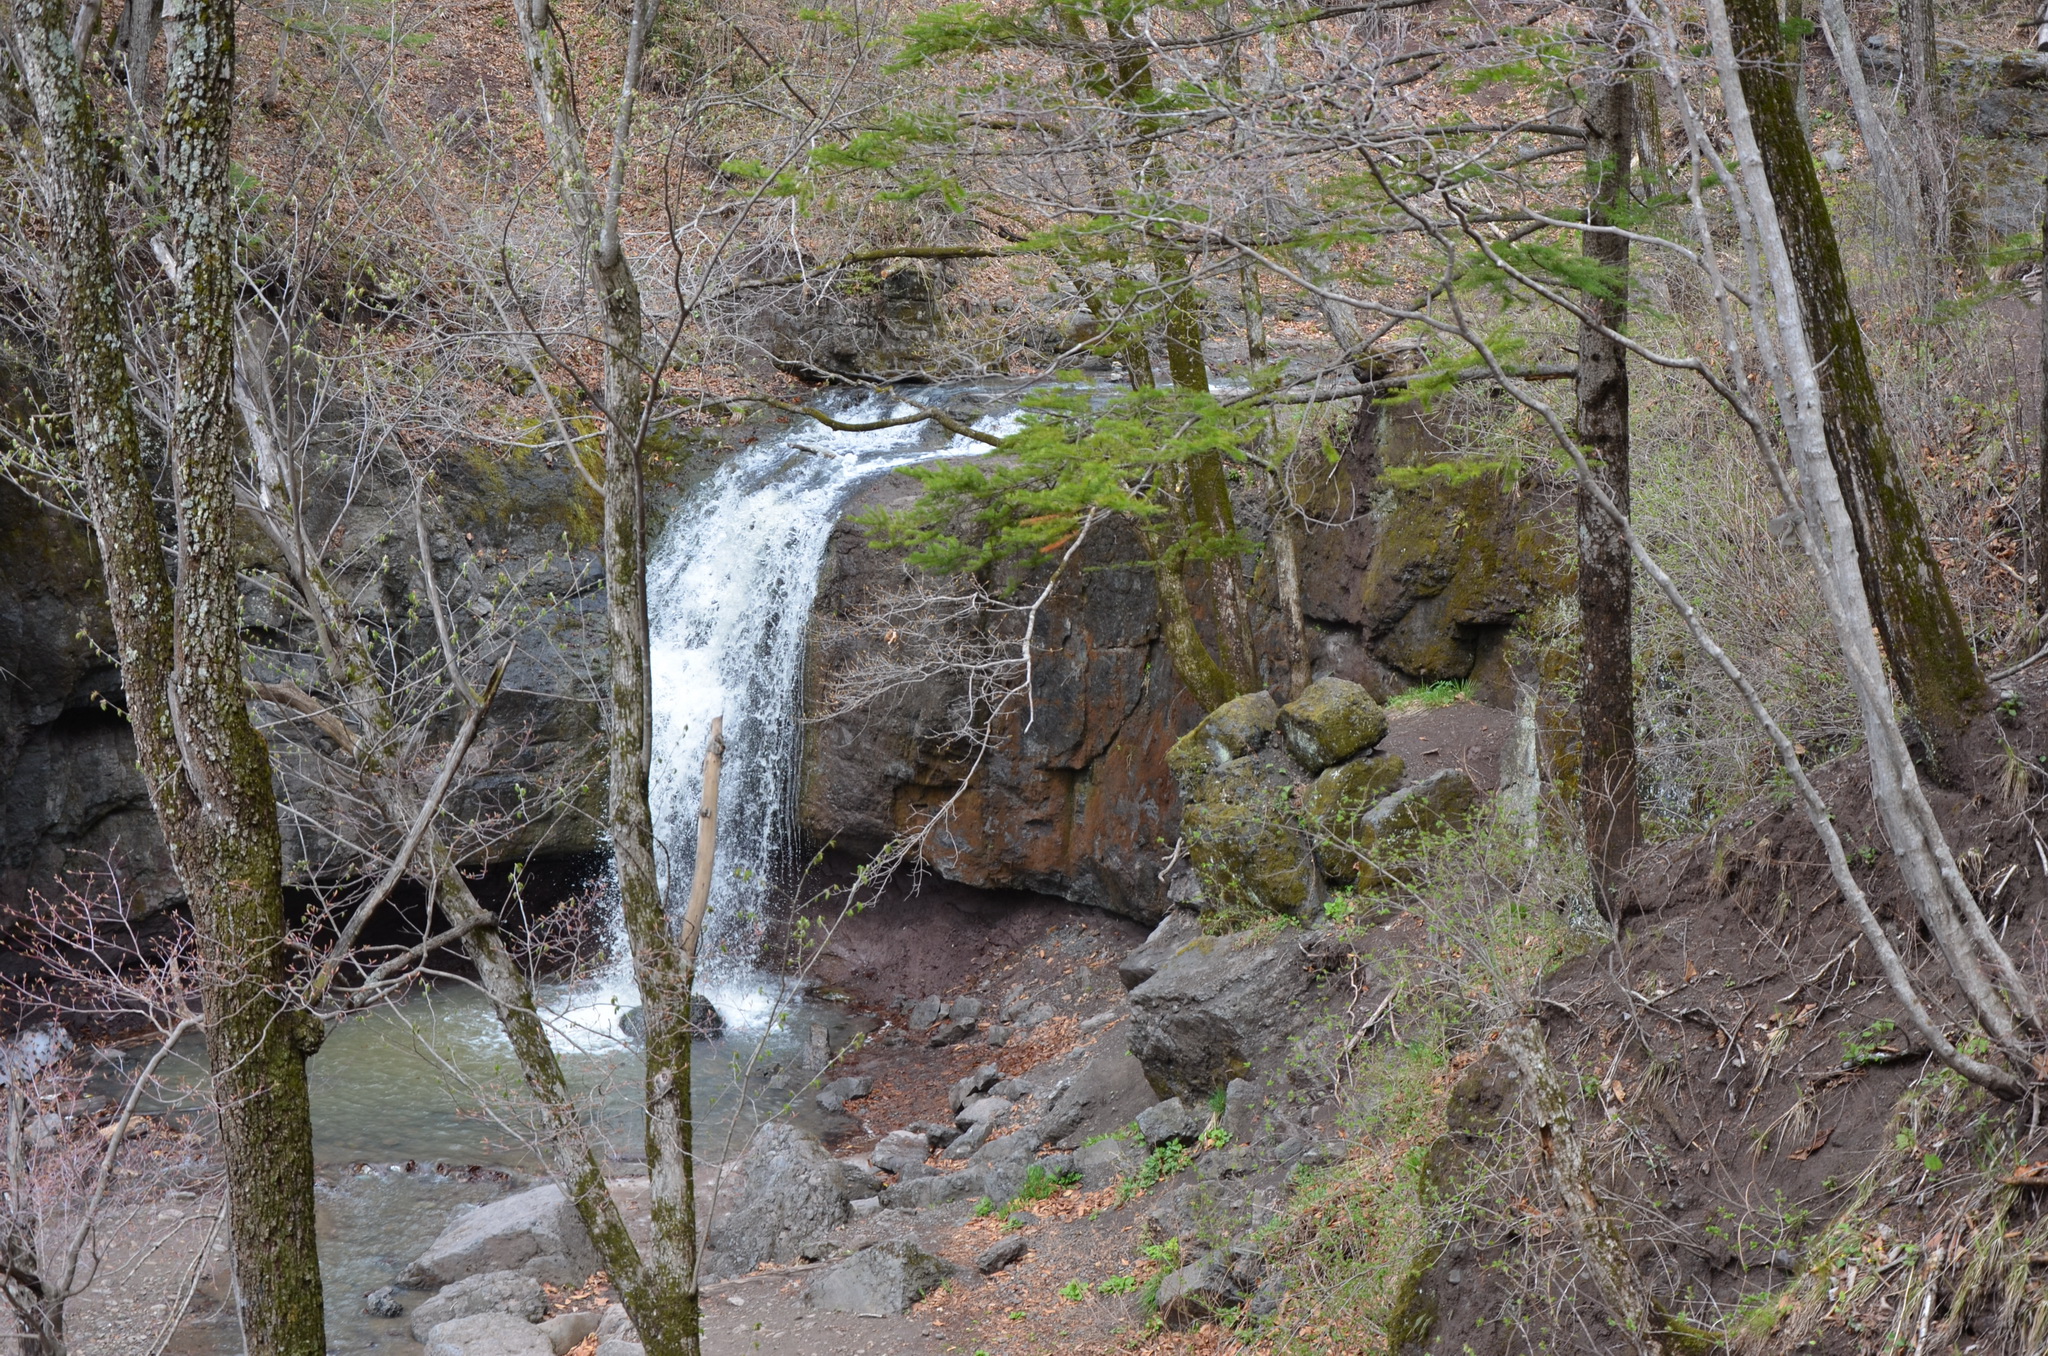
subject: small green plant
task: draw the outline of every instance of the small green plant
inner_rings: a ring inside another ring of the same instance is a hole
[[[1858,1034],[1844,1039],[1842,1064],[1852,1067],[1878,1063],[1897,1053],[1897,1046],[1887,1039],[1897,1028],[1891,1020],[1880,1019],[1871,1023]]]
[[[996,1208],[994,1203],[989,1197],[983,1197],[977,1203],[973,1211],[972,1217],[976,1219],[986,1218],[994,1214]]]
[[[1125,1294],[1137,1288],[1138,1282],[1134,1276],[1123,1275],[1110,1277],[1099,1283],[1097,1290],[1101,1293],[1107,1295]]]
[[[1142,1249],[1144,1256],[1149,1260],[1169,1268],[1178,1267],[1180,1256],[1180,1242],[1178,1237],[1170,1238],[1159,1244],[1145,1245]]]
[[[1218,1088],[1209,1095],[1208,1102],[1212,1115],[1221,1117],[1227,1108],[1228,1096],[1227,1086]]]
[[[1230,1142],[1229,1132],[1222,1125],[1213,1125],[1204,1131],[1200,1138],[1201,1147],[1207,1150],[1222,1148]]]
[[[1080,1302],[1086,1299],[1091,1292],[1092,1288],[1088,1283],[1077,1279],[1070,1281],[1059,1290],[1061,1297],[1071,1302]]]
[[[1467,696],[1468,683],[1461,681],[1446,680],[1418,687],[1393,695],[1385,704],[1388,710],[1432,709],[1450,705]]]
[[[1048,1173],[1042,1165],[1034,1164],[1029,1168],[1024,1182],[1014,1198],[1014,1202],[1031,1202],[1050,1198],[1058,1189],[1079,1184],[1081,1178],[1079,1173],[1071,1171],[1057,1174]]]

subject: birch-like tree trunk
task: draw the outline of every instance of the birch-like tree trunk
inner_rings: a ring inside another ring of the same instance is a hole
[[[1577,586],[1581,633],[1579,716],[1581,731],[1580,806],[1596,896],[1609,919],[1615,916],[1614,896],[1640,838],[1635,731],[1633,646],[1633,564],[1626,540],[1586,485],[1577,492],[1579,555]],[[1627,236],[1595,230],[1582,233],[1584,255],[1603,267],[1606,292],[1587,292],[1578,338],[1577,436],[1606,495],[1626,514],[1630,500],[1630,391],[1625,349],[1610,333],[1627,328],[1630,246]],[[1588,75],[1585,118],[1589,225],[1611,225],[1626,203],[1634,143],[1634,93],[1626,15],[1618,3],[1601,12],[1599,29],[1612,61]]]
[[[177,533],[175,578],[167,566],[149,477],[143,463],[105,206],[104,153],[92,104],[59,0],[22,0],[13,14],[26,79],[41,127],[53,226],[59,236],[60,343],[137,756],[170,856],[191,906],[202,954],[202,1001],[226,1182],[239,1317],[247,1349],[259,1356],[324,1356],[326,1345],[315,1232],[309,1102],[304,1064],[324,1032],[318,1021],[285,1001],[280,849],[268,750],[250,721],[243,670],[231,476],[236,454],[232,405],[235,221],[229,176],[235,13],[231,0],[184,0],[166,18],[168,69],[160,148],[174,295],[171,322],[177,383],[169,439]]]
[[[631,12],[623,80],[615,115],[607,179],[601,185],[593,176],[574,96],[567,52],[546,0],[513,0],[534,94],[563,210],[597,298],[603,365],[604,481],[603,537],[610,658],[609,793],[608,825],[625,924],[645,1021],[645,1154],[650,1180],[652,1228],[648,1251],[614,1279],[646,1346],[659,1356],[681,1356],[699,1350],[700,1326],[691,1090],[690,971],[662,903],[649,796],[652,724],[643,468],[650,385],[639,287],[622,242],[620,219],[634,109],[644,50],[656,18],[656,0],[636,0]]]
[[[1774,0],[1727,0],[1726,12],[1740,66],[1740,82],[1793,267],[1792,275],[1809,345],[1823,360],[1818,371],[1829,453],[1854,525],[1863,587],[1900,695],[1925,730],[1929,754],[1937,759],[1988,702],[1989,691],[1935,555],[1904,463],[1893,445],[1863,341],[1837,239],[1806,137],[1800,129],[1782,59],[1783,47]]]

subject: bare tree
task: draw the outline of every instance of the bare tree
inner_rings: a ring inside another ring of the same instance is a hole
[[[176,523],[174,576],[168,568],[142,448],[106,210],[107,188],[96,106],[79,64],[72,23],[55,0],[38,0],[14,8],[8,34],[43,132],[50,217],[60,239],[61,342],[76,440],[106,579],[130,725],[151,799],[199,930],[203,1002],[229,1188],[236,1281],[245,1341],[260,1356],[323,1356],[325,1343],[313,1213],[310,1120],[304,1063],[323,1038],[322,1026],[285,996],[280,850],[268,754],[251,721],[242,664],[232,476],[237,429],[231,398],[237,278],[228,152],[233,88],[233,7],[229,0],[195,0],[167,22],[168,76],[159,149],[169,233],[163,252],[173,296],[169,325],[178,381],[167,435]]]

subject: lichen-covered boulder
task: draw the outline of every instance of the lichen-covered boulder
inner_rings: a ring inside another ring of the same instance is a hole
[[[1322,878],[1309,837],[1301,830],[1295,794],[1300,784],[1284,756],[1271,752],[1233,761],[1205,775],[1190,788],[1184,782],[1183,834],[1208,907],[1245,908],[1295,916],[1322,902]]]
[[[1305,808],[1315,834],[1317,862],[1328,879],[1346,882],[1356,877],[1356,856],[1342,846],[1354,839],[1359,821],[1381,800],[1396,789],[1406,770],[1404,760],[1397,754],[1358,757],[1325,770],[1316,778],[1307,795]]]
[[[1318,773],[1378,744],[1388,731],[1385,711],[1361,685],[1341,678],[1325,677],[1310,684],[1299,697],[1278,711],[1278,726],[1288,751],[1309,774]]]
[[[1281,709],[1269,693],[1262,690],[1236,697],[1213,711],[1174,744],[1168,755],[1168,765],[1186,796],[1208,773],[1263,750],[1279,727]]]
[[[1155,1090],[1163,1096],[1202,1099],[1250,1071],[1255,1061],[1271,1056],[1309,1020],[1319,965],[1304,953],[1303,944],[1312,934],[1296,927],[1273,932],[1263,930],[1197,938],[1168,959],[1150,979],[1132,990],[1128,1044]]]
[[[1480,791],[1467,773],[1456,768],[1444,770],[1384,798],[1358,819],[1348,838],[1354,853],[1349,867],[1355,870],[1361,883],[1369,886],[1387,880],[1403,850],[1417,836],[1458,826],[1468,819],[1480,801]]]

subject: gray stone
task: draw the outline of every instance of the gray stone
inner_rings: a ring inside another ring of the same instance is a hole
[[[928,1029],[938,1021],[943,1011],[943,1002],[938,996],[934,995],[921,1000],[912,1007],[907,1023],[912,1031],[920,1031]]]
[[[364,1299],[364,1311],[372,1317],[394,1319],[402,1316],[406,1312],[404,1303],[399,1299],[395,1287],[386,1286],[368,1293]]]
[[[845,1103],[867,1097],[873,1091],[873,1078],[863,1076],[850,1076],[833,1080],[817,1093],[816,1102],[822,1109],[834,1112],[844,1110]]]
[[[614,1340],[639,1343],[639,1335],[623,1305],[614,1303],[607,1306],[601,1310],[597,1334],[601,1343]]]
[[[1030,1250],[1027,1240],[1020,1236],[1013,1236],[999,1241],[975,1257],[975,1266],[983,1275],[993,1274],[1021,1260]]]
[[[850,1200],[849,1207],[852,1217],[858,1219],[869,1218],[881,1212],[884,1207],[881,1199],[879,1195]]]
[[[1163,962],[1181,947],[1201,934],[1200,916],[1192,910],[1175,909],[1162,919],[1150,936],[1119,963],[1118,976],[1126,990],[1134,988],[1152,976]]]
[[[986,1043],[992,1047],[1001,1047],[1007,1045],[1013,1033],[1011,1028],[1002,1024],[996,1024],[989,1027],[985,1036]]]
[[[940,1148],[952,1142],[961,1133],[958,1127],[950,1122],[913,1122],[907,1129],[924,1135],[932,1148]]]
[[[973,1156],[987,1140],[993,1126],[993,1121],[985,1119],[971,1123],[968,1129],[942,1152],[947,1159],[964,1160]]]
[[[933,1048],[939,1048],[964,1041],[978,1030],[981,1004],[979,999],[967,995],[953,1001],[946,1016],[932,1030],[927,1043]]]
[[[842,1193],[849,1201],[863,1197],[875,1195],[888,1183],[882,1176],[859,1160],[837,1160],[841,1172],[840,1187]]]
[[[956,1123],[967,1129],[983,1121],[994,1121],[1010,1110],[1013,1104],[1004,1098],[993,1096],[983,1096],[967,1104],[956,1116]]]
[[[443,1324],[473,1315],[493,1312],[512,1315],[527,1323],[537,1323],[546,1311],[546,1298],[539,1281],[518,1271],[505,1270],[478,1274],[459,1279],[414,1308],[410,1327],[415,1340],[425,1342],[434,1329]]]
[[[595,1310],[560,1314],[537,1325],[540,1332],[549,1342],[555,1356],[564,1356],[597,1330],[602,1315]]]
[[[885,1207],[893,1209],[920,1209],[984,1195],[982,1176],[975,1170],[937,1173],[905,1180],[884,1190],[880,1195]]]
[[[1145,1153],[1138,1145],[1123,1137],[1113,1137],[1085,1145],[1073,1152],[1074,1170],[1081,1174],[1083,1189],[1097,1190],[1113,1185],[1122,1177],[1136,1172],[1144,1161]]]
[[[870,1160],[876,1168],[899,1175],[908,1166],[926,1163],[932,1145],[925,1135],[915,1130],[901,1129],[886,1134],[869,1154]]]
[[[1241,1078],[1232,1078],[1226,1086],[1226,1105],[1221,1123],[1233,1144],[1249,1144],[1259,1136],[1262,1102],[1256,1084]]]
[[[1199,781],[1203,773],[1264,749],[1279,726],[1280,709],[1270,694],[1261,690],[1234,699],[1218,707],[1177,742],[1168,754],[1168,769],[1185,784]]]
[[[1415,836],[1455,827],[1467,819],[1479,803],[1481,793],[1469,775],[1459,768],[1447,768],[1381,799],[1358,820],[1351,836],[1362,852],[1374,860],[1359,862],[1359,879],[1369,885],[1385,879],[1390,857]]]
[[[401,1277],[401,1284],[418,1289],[436,1288],[479,1273],[521,1270],[564,1284],[579,1283],[598,1269],[599,1260],[575,1208],[559,1185],[550,1183],[486,1204],[457,1217]]]
[[[1037,1091],[1036,1085],[1023,1078],[1005,1078],[988,1090],[989,1095],[1006,1099],[1014,1103],[1021,1102],[1034,1095]]]
[[[737,1169],[738,1182],[727,1190],[731,1204],[707,1234],[705,1272],[715,1276],[741,1275],[765,1261],[791,1262],[819,1257],[825,1234],[847,1218],[846,1174],[843,1166],[812,1135],[790,1124],[772,1123],[759,1129]]]
[[[1160,1320],[1169,1329],[1185,1328],[1213,1317],[1237,1303],[1244,1292],[1233,1275],[1228,1257],[1212,1254],[1174,1272],[1163,1278],[1157,1293],[1157,1310]]]
[[[985,1093],[1002,1079],[1001,1070],[994,1064],[984,1064],[954,1084],[949,1095],[949,1104],[952,1111],[957,1114],[971,1101]]]
[[[1176,1097],[1158,1103],[1140,1112],[1135,1119],[1148,1147],[1155,1148],[1170,1142],[1192,1142],[1207,1125],[1207,1116]]]
[[[617,1339],[600,1341],[593,1356],[646,1356],[644,1347],[640,1342]]]
[[[442,1323],[433,1329],[425,1340],[426,1356],[555,1356],[554,1349],[538,1327],[519,1318],[496,1311],[466,1316]]]
[[[1288,751],[1309,774],[1315,774],[1378,744],[1384,737],[1388,726],[1385,711],[1361,685],[1341,678],[1329,677],[1318,679],[1278,713],[1278,727]]]
[[[1050,1004],[1040,1002],[1032,1005],[1025,1013],[1021,1020],[1021,1024],[1025,1030],[1033,1029],[1058,1014]]]
[[[1130,1049],[1154,1087],[1168,1095],[1202,1097],[1249,1071],[1256,1059],[1276,1052],[1308,1019],[1314,975],[1301,943],[1310,935],[1301,929],[1200,937],[1177,952],[1151,978],[1131,991]]]
[[[806,1309],[878,1316],[900,1316],[954,1274],[955,1267],[907,1242],[876,1244],[821,1272],[804,1290],[802,1300]]]
[[[1089,1138],[1128,1126],[1140,1110],[1160,1100],[1139,1060],[1123,1049],[1097,1050],[1084,1065],[1049,1098],[1044,1117],[1046,1141],[1077,1144]]]

